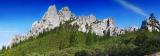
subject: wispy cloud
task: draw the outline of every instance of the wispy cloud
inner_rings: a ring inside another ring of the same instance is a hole
[[[114,0],[117,2],[127,8],[137,13],[146,17],[149,15],[146,13],[140,8],[130,3],[125,0]]]

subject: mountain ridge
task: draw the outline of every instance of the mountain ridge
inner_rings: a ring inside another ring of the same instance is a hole
[[[46,32],[44,31],[49,31],[55,28],[60,26],[60,24],[65,24],[65,21],[73,20],[74,21],[70,23],[72,26],[75,25],[79,27],[78,30],[79,31],[86,32],[87,34],[90,30],[93,34],[94,33],[97,35],[102,36],[106,35],[111,36],[117,36],[123,34],[125,34],[127,32],[134,32],[140,29],[150,30],[148,31],[152,32],[151,25],[149,28],[148,24],[151,18],[153,18],[155,21],[155,17],[153,13],[150,15],[149,19],[147,19],[142,22],[142,26],[138,28],[134,27],[130,27],[127,29],[122,28],[118,28],[115,24],[112,18],[112,17],[107,18],[102,20],[99,20],[95,17],[97,16],[92,15],[92,14],[88,16],[77,16],[72,13],[67,6],[62,8],[61,10],[57,11],[56,6],[57,5],[51,5],[45,13],[41,20],[40,20],[33,22],[31,29],[27,34],[23,36],[21,35],[15,35],[11,42],[12,42],[11,45],[14,43],[17,43],[26,39],[28,39],[28,38],[33,36],[36,37],[41,33]],[[158,28],[156,31],[160,32],[159,31]],[[158,21],[157,24],[160,24]],[[156,27],[160,27],[160,25],[158,26]],[[146,22],[145,24],[143,23]],[[146,28],[148,29],[145,29]]]
[[[101,20],[97,20],[95,16],[94,15],[84,16],[76,16],[72,14],[68,7],[66,7],[62,8],[58,13],[55,5],[51,5],[48,10],[44,15],[41,20],[35,21],[32,26],[30,32],[29,32],[24,36],[19,35],[15,35],[15,39],[14,37],[11,44],[9,47],[5,47],[0,51],[0,55],[3,56],[53,56],[141,56],[151,54],[160,51],[160,40],[159,38],[160,34],[159,30],[160,24],[159,22],[154,15],[155,14],[151,14],[149,18],[143,21],[142,24],[141,28],[131,27],[128,28],[130,29],[120,29],[116,27],[114,22],[112,18],[109,18]]]
[[[56,24],[55,25],[57,24],[58,27],[61,22],[63,25],[64,21],[72,20],[70,19],[72,15],[73,20],[74,18],[76,22],[72,22],[71,24],[73,25],[74,23],[81,23],[81,25],[80,24],[78,25],[82,27],[79,27],[84,29],[81,29],[82,30],[78,29],[80,30],[78,31],[87,32],[87,30],[83,28],[85,28],[85,27],[87,23],[89,27],[91,23],[92,24],[95,23],[96,25],[96,22],[103,25],[103,23],[106,24],[105,28],[106,27],[107,27],[111,25],[111,27],[114,27],[115,26],[113,22],[112,18],[107,18],[103,20],[97,20],[97,18],[93,15],[92,14],[88,16],[77,16],[73,15],[73,12],[72,14],[70,10],[69,12],[69,8],[67,7],[62,8],[59,12],[57,12],[56,7],[55,5],[51,5],[48,9],[48,10],[43,17],[42,18],[42,22],[44,20],[45,22],[48,18],[46,17],[53,18],[47,21],[49,21],[56,22],[52,25]],[[35,32],[36,31],[32,30],[33,27],[34,29],[34,25],[36,24],[37,21],[36,20],[34,24],[33,22],[33,24],[31,30],[31,31]],[[53,16],[51,13],[50,15],[50,10],[52,10]],[[44,29],[47,30],[45,28],[50,28],[49,26],[48,27],[44,27]],[[102,36],[105,34],[96,34]],[[52,29],[56,28],[54,26],[50,26],[54,28],[51,28]],[[58,21],[56,21],[57,18]],[[48,22],[46,23],[51,23],[49,22]],[[39,30],[40,32],[42,31],[40,30]],[[47,13],[48,11],[48,14],[46,14]],[[102,23],[100,23],[101,21]],[[36,26],[35,28],[37,28]],[[96,33],[95,31],[94,33]],[[56,20],[53,20],[54,19]]]
[[[107,35],[108,32],[110,36],[123,34],[125,33],[124,29],[118,29],[118,27],[115,27],[114,23],[113,22],[112,18],[108,18],[101,20],[97,20],[97,18],[93,15],[92,14],[88,16],[76,16],[71,12],[67,6],[62,8],[61,10],[57,11],[56,6],[57,5],[51,5],[45,13],[41,20],[40,20],[33,22],[31,29],[28,33],[25,33],[27,34],[23,36],[21,35],[17,35],[13,36],[16,38],[13,38],[12,43],[17,43],[24,40],[29,38],[30,37],[35,36],[35,37],[39,35],[39,33],[41,33],[45,31],[48,31],[55,28],[55,27],[59,27],[61,23],[62,24],[63,24],[66,22],[64,21],[75,20],[69,24],[74,25],[75,25],[75,24],[79,26],[79,29],[77,30],[84,32],[89,32],[87,31],[91,30],[91,32],[96,33],[96,35],[102,36],[105,35],[104,32],[105,31]],[[106,31],[111,31],[109,32]],[[18,37],[23,37],[21,38]]]

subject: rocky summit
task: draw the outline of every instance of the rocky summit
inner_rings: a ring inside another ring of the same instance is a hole
[[[51,5],[45,13],[41,20],[35,21],[32,25],[31,29],[27,34],[23,36],[19,35],[15,35],[12,41],[12,43],[17,43],[24,40],[29,38],[30,37],[36,37],[41,33],[46,32],[44,31],[49,31],[53,29],[55,29],[55,27],[59,27],[61,23],[62,24],[65,24],[66,21],[72,20],[72,22],[68,23],[72,25],[72,26],[75,25],[78,27],[78,31],[84,32],[86,33],[90,32],[95,34],[99,36],[105,36],[103,35],[112,36],[117,36],[123,34],[125,34],[125,32],[134,32],[138,30],[140,28],[136,27],[130,27],[127,29],[115,27],[117,26],[115,24],[112,17],[107,18],[102,20],[99,20],[95,17],[97,16],[92,15],[92,14],[88,16],[76,16],[70,11],[68,7],[64,7],[59,11],[58,12],[55,5]],[[149,18],[149,19],[144,20],[142,23],[142,25],[140,29],[149,30],[150,32],[154,31],[158,31],[159,33],[160,29],[160,24],[158,20],[156,20],[156,16],[155,18],[154,14],[151,14]]]
[[[73,19],[76,19],[72,22],[70,23],[73,25],[77,25],[79,26],[78,30],[84,32],[89,32],[89,30],[97,35],[102,36],[106,34],[109,34],[111,36],[122,34],[126,33],[121,29],[121,30],[119,29],[115,26],[112,18],[108,18],[103,20],[97,20],[97,19],[94,15],[84,16],[74,16],[73,13],[72,14],[68,7],[66,7],[62,8],[58,13],[55,5],[53,5],[49,7],[47,12],[46,12],[42,18],[42,20],[36,21],[32,24],[32,26],[31,30],[28,34],[27,36],[36,36],[40,33],[46,31],[48,31],[55,28],[56,26],[57,28],[60,24],[61,22],[62,24],[66,21]]]
[[[27,39],[32,36],[36,37],[37,36],[41,33],[45,32],[46,31],[50,31],[50,30],[60,26],[60,24],[64,24],[67,21],[72,20],[74,21],[69,24],[73,25],[77,25],[78,26],[78,30],[83,32],[87,32],[86,33],[90,31],[93,33],[95,33],[97,35],[102,36],[107,35],[112,36],[116,36],[121,34],[125,34],[125,29],[118,29],[118,27],[116,27],[114,22],[113,19],[114,18],[108,18],[101,20],[97,20],[97,19],[94,15],[84,16],[76,16],[70,11],[68,7],[64,7],[59,11],[58,12],[55,5],[51,5],[45,13],[41,20],[40,20],[33,22],[31,29],[27,34],[23,36],[19,35],[15,35],[12,41],[14,43],[18,43],[15,41],[22,41],[26,39]]]
[[[2,47],[2,50],[0,50],[0,56],[153,56],[158,56],[160,49],[160,24],[156,17],[152,14],[145,20],[142,23],[141,27],[134,26],[127,28],[121,28],[117,27],[115,23],[114,18],[110,17],[100,20],[95,17],[97,16],[91,15],[93,14],[86,16],[77,16],[72,13],[69,9],[68,7],[64,7],[58,11],[55,5],[51,5],[40,20],[34,21],[30,30],[27,34],[23,35],[15,35],[13,39],[11,41],[10,45],[6,47]]]
[[[59,23],[64,23],[66,21],[70,20],[71,16],[72,18],[71,10],[70,12],[68,7],[66,7],[62,8],[58,13],[55,5],[53,5],[49,7],[47,12],[46,12],[42,18],[42,20],[36,21],[32,24],[32,26],[31,30],[28,34],[27,36],[36,36],[40,33],[45,32],[43,31],[48,31],[55,28],[56,27],[57,27],[61,24]]]
[[[159,33],[160,29],[160,24],[158,20],[156,18],[153,13],[152,13],[149,18],[143,21],[141,27],[141,29],[148,30],[151,32],[154,31],[158,31]]]

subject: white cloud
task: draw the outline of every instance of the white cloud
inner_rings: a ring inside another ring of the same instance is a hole
[[[116,1],[125,7],[137,13],[146,17],[149,15],[145,13],[142,9],[138,7],[133,5],[134,4],[129,3],[125,0],[116,0]]]

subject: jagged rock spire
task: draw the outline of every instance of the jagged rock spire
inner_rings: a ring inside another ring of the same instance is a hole
[[[50,7],[49,5],[48,11],[55,11],[53,12],[57,13],[57,10],[55,5],[51,5]]]
[[[46,31],[48,31],[55,28],[56,27],[57,27],[61,24],[59,23],[64,23],[66,21],[70,20],[70,19],[72,16],[71,10],[70,12],[68,7],[66,7],[62,8],[58,13],[55,5],[50,5],[52,6],[49,6],[48,10],[47,10],[42,18],[42,20],[36,21],[32,24],[32,26],[31,31],[27,34],[30,36],[38,35],[40,33]]]
[[[32,36],[34,35],[37,35],[42,32],[45,31],[49,30],[50,29],[55,29],[53,28],[58,27],[61,21],[60,22],[59,16],[57,12],[56,6],[54,5],[50,5],[52,6],[49,6],[48,10],[47,10],[42,18],[42,20],[36,21],[32,24],[32,26],[31,31],[27,34]]]
[[[62,21],[63,24],[64,22],[65,21],[71,20],[70,19],[72,15],[72,14],[68,7],[63,7],[59,12],[59,16],[61,21]]]
[[[58,26],[59,26],[60,22],[59,16],[57,12],[56,6],[55,5],[51,5],[48,9],[48,10],[45,14],[43,18],[44,21],[47,21],[43,23],[48,26],[45,27],[48,27],[52,29]],[[51,27],[51,25],[52,25],[52,26]]]
[[[114,26],[114,23],[112,18],[109,18],[107,21],[107,26]]]
[[[141,29],[149,30],[150,32],[155,31],[160,31],[160,24],[158,20],[156,18],[153,13],[151,13],[149,18],[148,19],[143,21],[141,27]]]
[[[49,5],[48,11],[44,14],[43,19],[46,20],[59,19],[58,17],[57,10],[55,5],[51,5],[50,7]]]
[[[76,19],[72,22],[71,23],[72,25],[76,25],[75,24],[79,26],[78,30],[83,32],[87,32],[91,31],[91,32],[96,34],[97,35],[102,36],[104,35],[104,31],[105,31],[109,32],[110,36],[111,36],[123,33],[125,33],[121,31],[123,30],[120,30],[116,29],[113,21],[112,18],[108,18],[103,20],[96,20],[96,17],[94,15],[84,16],[77,16],[77,17],[72,15],[72,14],[68,7],[66,7],[62,8],[58,13],[55,5],[51,5],[46,12],[42,18],[42,20],[35,21],[32,25],[32,26],[31,30],[27,33],[25,37],[28,37],[28,38],[25,39],[29,39],[29,37],[33,37],[35,37],[39,35],[41,33],[45,31],[48,31],[55,28],[55,27],[59,27],[60,23],[63,23],[61,24],[66,23],[64,22],[72,19],[70,18],[72,18]],[[24,39],[18,38],[18,41],[17,38],[16,37],[13,41],[14,43],[18,43],[19,41],[18,42],[19,39],[22,40]]]

